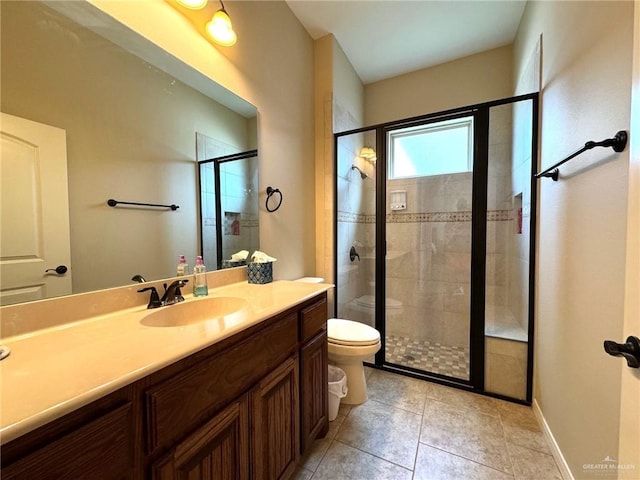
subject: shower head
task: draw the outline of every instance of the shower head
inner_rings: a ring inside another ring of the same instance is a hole
[[[369,177],[368,176],[366,173],[365,173],[358,167],[355,164],[351,166],[351,170],[357,170],[363,180]]]

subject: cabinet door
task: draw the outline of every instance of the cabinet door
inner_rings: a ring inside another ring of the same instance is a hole
[[[299,396],[298,373],[298,356],[296,355],[286,361],[257,385],[252,392],[251,426],[252,458],[252,480],[271,480],[289,478],[294,473],[299,455]]]
[[[69,479],[108,479],[131,478],[133,474],[133,442],[132,403],[126,404],[80,427],[59,439],[47,445],[7,467],[3,467],[1,476],[3,480],[23,479],[27,480],[38,479],[46,480]]]
[[[180,443],[169,456],[154,465],[152,469],[152,478],[159,480],[244,480],[249,479],[249,447],[248,404],[247,395],[243,395],[240,400],[236,401]]]
[[[328,370],[327,335],[325,330],[301,347],[301,356],[300,360],[301,366],[301,423],[302,433],[301,437],[302,445],[301,451],[303,454],[316,438],[326,435],[329,427],[328,412]]]

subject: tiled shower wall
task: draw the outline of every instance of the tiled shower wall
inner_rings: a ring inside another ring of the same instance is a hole
[[[465,347],[469,344],[470,310],[472,176],[471,172],[389,181],[386,191],[407,190],[407,211],[393,212],[387,207],[387,296],[403,303],[403,314],[394,316],[393,321],[387,323],[387,334],[410,337],[453,346]],[[508,302],[508,241],[514,229],[511,194],[511,111],[510,107],[491,112],[489,147],[490,164],[488,181],[486,305],[506,307]]]
[[[387,296],[403,303],[403,314],[394,316],[393,321],[387,323],[387,335],[410,336],[415,339],[450,345],[468,345],[471,232],[471,173],[464,173],[388,181],[387,191],[407,190],[407,210],[392,213],[387,206]]]
[[[364,295],[373,295],[375,290],[374,282],[375,278],[375,166],[357,155],[364,145],[375,145],[375,134],[369,132],[340,137],[338,143],[337,181],[338,195],[337,226],[337,266],[339,291],[337,293],[338,313],[340,317],[362,322],[374,326],[374,312],[372,308],[361,307],[356,304],[356,300]],[[353,245],[361,258],[351,262],[349,253]],[[351,169],[352,164],[357,166],[369,176],[363,180],[357,171]]]
[[[512,175],[511,182],[514,196],[518,194],[522,194],[522,234],[511,235],[509,247],[509,263],[512,267],[509,273],[509,304],[511,312],[519,324],[524,330],[528,330],[528,320],[529,300],[528,296],[530,263],[530,243],[531,185],[530,181],[532,161],[531,153],[532,137],[532,102],[519,102],[513,105],[513,118]]]
[[[223,238],[222,259],[231,259],[231,255],[241,250],[248,250],[250,256],[259,246],[258,207],[258,160],[256,157],[225,163],[221,166],[221,201],[223,220],[222,230]],[[236,220],[240,223],[237,228],[231,224]]]
[[[500,222],[487,222],[487,247],[486,260],[487,264],[485,321],[489,332],[502,331],[500,325],[513,322],[510,303],[513,298],[509,295],[512,291],[510,283],[511,274],[515,266],[511,261],[510,252],[514,237],[518,235],[516,231],[515,197],[512,184],[512,104],[490,108],[489,153],[487,195],[487,211],[499,211],[503,213]]]

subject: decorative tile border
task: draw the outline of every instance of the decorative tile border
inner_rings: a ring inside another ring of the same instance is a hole
[[[258,219],[252,219],[244,220],[246,219],[241,219],[240,221],[240,225],[243,227],[257,227],[259,226],[259,222]]]
[[[509,210],[492,210],[487,212],[487,221],[506,221],[513,220],[514,216],[513,215],[513,210],[507,209]]]
[[[243,213],[240,219],[240,223],[241,227],[259,227],[259,219],[253,215],[246,219]],[[205,227],[216,227],[216,217],[206,217],[203,219]]]
[[[444,222],[470,222],[472,218],[472,211],[458,211],[456,212],[439,212],[417,213],[392,213],[386,215],[386,223],[421,223]],[[347,223],[375,223],[376,216],[352,213],[339,211],[337,215],[337,221]],[[513,219],[513,214],[512,210],[491,210],[487,212],[487,221],[508,221]]]
[[[443,222],[470,222],[472,217],[471,211],[459,211],[457,212],[440,212],[418,213],[400,213],[402,214],[393,213],[387,215],[387,223],[420,223]]]
[[[337,214],[338,222],[353,223],[375,223],[375,215],[368,215],[348,212],[340,211]]]

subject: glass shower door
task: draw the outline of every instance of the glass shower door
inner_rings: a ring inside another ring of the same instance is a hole
[[[386,131],[387,168],[385,221],[386,235],[385,280],[385,362],[407,370],[414,370],[466,381],[470,380],[470,321],[473,155],[474,116],[466,114],[451,118],[431,120]]]
[[[489,115],[490,123],[489,134],[486,259],[485,344],[485,391],[511,398],[530,401],[531,393],[530,327],[533,320],[533,313],[530,302],[533,294],[530,280],[535,221],[535,181],[533,177],[535,153],[534,120],[536,107],[533,98],[491,107]]]
[[[521,402],[532,402],[533,277],[535,258],[535,229],[537,134],[538,96],[534,93],[336,134],[335,141],[337,178],[336,189],[336,315],[374,326],[381,334],[382,348],[375,358],[376,367]]]
[[[336,138],[336,229],[335,262],[337,284],[336,295],[336,313],[338,317],[356,321],[375,327],[376,311],[375,307],[376,279],[376,152],[376,130],[365,130],[343,135]]]

